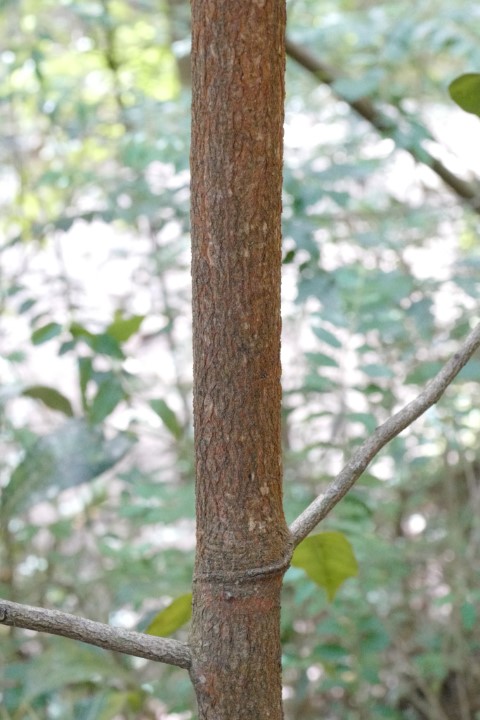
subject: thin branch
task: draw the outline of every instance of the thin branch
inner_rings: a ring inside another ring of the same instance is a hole
[[[421,394],[375,430],[373,434],[355,452],[350,460],[322,494],[318,496],[292,524],[290,528],[295,546],[299,544],[314,528],[327,515],[352,487],[381,449],[440,399],[444,392],[480,345],[480,322],[469,335],[461,347],[429,383]]]
[[[48,633],[73,639],[109,650],[169,664],[188,669],[191,664],[191,652],[187,645],[174,639],[158,637],[114,627],[55,610],[39,608],[0,599],[0,624]]]
[[[286,51],[288,56],[315,76],[317,80],[330,86],[338,97],[348,104],[354,111],[368,122],[382,135],[392,136],[399,129],[397,123],[394,119],[377,108],[368,98],[350,99],[342,94],[333,84],[341,78],[328,66],[306,49],[287,39],[286,44]],[[476,184],[464,180],[456,175],[423,147],[418,146],[418,141],[404,139],[403,149],[410,153],[415,160],[426,165],[443,180],[458,197],[468,202],[475,212],[480,213],[480,187]],[[431,136],[426,139],[435,140]]]

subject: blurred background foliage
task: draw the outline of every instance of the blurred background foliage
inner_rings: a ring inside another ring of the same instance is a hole
[[[15,601],[57,608],[128,627],[145,629],[161,609],[190,591],[194,546],[189,280],[189,6],[184,0],[3,0],[0,4],[0,163],[1,245],[0,472],[1,498],[0,595]],[[475,176],[480,134],[479,120],[462,114],[448,98],[447,86],[456,75],[480,69],[480,9],[465,0],[373,2],[369,0],[289,0],[289,41],[328,72],[290,58],[287,63],[284,210],[284,390],[285,504],[289,522],[311,501],[369,432],[423,387],[465,335],[478,314],[479,283],[478,200]],[[327,530],[346,533],[361,566],[357,578],[346,581],[333,602],[296,566],[287,571],[283,600],[284,692],[288,720],[472,719],[480,717],[480,555],[479,358],[474,358],[439,404],[387,448],[324,525]],[[187,673],[59,639],[0,627],[0,720],[104,720],[195,717]],[[447,185],[441,167],[456,175]]]

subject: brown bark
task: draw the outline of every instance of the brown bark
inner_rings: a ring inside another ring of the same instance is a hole
[[[227,3],[222,0],[192,0],[192,8],[192,244],[194,376],[194,417],[195,421],[197,541],[192,632],[192,675],[202,720],[253,720],[282,718],[279,623],[281,581],[290,556],[290,538],[282,510],[280,416],[280,338],[281,196],[283,131],[285,6],[280,0],[253,0],[241,3]]]

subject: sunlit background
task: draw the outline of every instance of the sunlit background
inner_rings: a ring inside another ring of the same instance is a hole
[[[145,629],[157,613],[190,590],[194,549],[189,216],[189,3],[185,0],[4,0],[0,4],[0,298],[0,488],[0,596],[19,602],[55,608],[130,628]],[[283,330],[285,510],[289,522],[314,498],[373,429],[419,392],[461,342],[479,315],[479,214],[432,165],[434,159],[475,191],[480,173],[480,121],[461,112],[448,97],[448,84],[460,73],[480,70],[480,8],[465,0],[406,1],[289,0],[288,40],[331,71],[330,85],[292,58],[288,59],[285,133]],[[474,720],[480,716],[480,431],[480,359],[474,358],[438,405],[388,446],[323,526],[346,534],[359,561],[359,575],[345,582],[333,601],[297,567],[287,571],[283,600],[284,694],[287,720]],[[195,717],[193,694],[185,671],[113,654],[73,642],[0,626],[0,720],[188,720]],[[360,99],[387,121],[381,131],[354,110]],[[186,638],[187,624],[175,636]]]

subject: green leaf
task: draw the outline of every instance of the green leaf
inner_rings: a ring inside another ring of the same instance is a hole
[[[33,345],[39,345],[59,335],[62,331],[62,327],[59,323],[51,322],[33,331],[31,338]]]
[[[112,337],[118,342],[121,343],[125,342],[138,331],[145,317],[144,315],[135,315],[128,318],[118,318],[107,327],[106,333]]]
[[[155,399],[150,401],[150,406],[161,419],[167,428],[177,440],[183,436],[183,428],[174,412],[163,399]]]
[[[99,424],[106,418],[125,397],[125,393],[121,384],[117,378],[113,376],[101,383],[101,384],[94,398],[89,414],[90,421],[94,424]]]
[[[19,349],[8,354],[6,357],[7,360],[12,363],[21,363],[25,361],[26,357],[25,353]]]
[[[59,352],[59,356],[62,356],[66,354],[74,349],[76,344],[75,340],[71,339],[73,340],[68,340],[63,342],[60,347]]]
[[[39,400],[51,409],[61,412],[67,416],[72,417],[74,413],[70,402],[64,395],[55,389],[47,386],[38,385],[25,388],[22,392],[22,395],[28,397]]]
[[[358,565],[351,545],[347,539],[342,533],[330,531],[308,537],[300,543],[294,552],[291,565],[302,568],[312,580],[326,591],[328,599],[332,601],[339,588],[345,580],[356,575],[358,571]]]
[[[300,390],[302,392],[329,392],[337,386],[328,378],[319,376],[312,373],[307,376],[303,385]]]
[[[358,422],[364,425],[366,429],[369,433],[373,433],[376,428],[378,424],[376,417],[370,413],[366,413],[356,412],[354,413],[348,413],[347,417],[349,421],[354,422]]]
[[[124,359],[124,354],[117,340],[112,336],[107,333],[100,333],[102,334],[95,335],[91,338],[87,340],[88,345],[97,353],[109,356],[118,359]]]
[[[462,109],[466,112],[480,116],[480,73],[468,73],[460,76],[450,83],[449,88],[449,93],[454,102]]]
[[[71,336],[77,340],[82,340],[93,350],[97,353],[109,356],[118,359],[125,359],[118,340],[113,335],[107,332],[97,334],[93,333],[83,326],[77,323],[71,323],[70,328]]]
[[[78,363],[80,387],[82,402],[82,407],[85,413],[88,407],[87,392],[88,384],[92,377],[93,371],[93,362],[91,357],[82,356],[78,358]]]
[[[437,652],[427,652],[420,653],[413,658],[413,663],[421,673],[422,677],[427,678],[430,680],[443,680],[445,676],[445,671],[446,657],[443,657],[441,653]]]
[[[389,366],[383,365],[379,363],[372,363],[361,366],[361,370],[370,377],[391,378],[394,374]]]
[[[334,643],[325,643],[315,647],[315,657],[320,659],[325,662],[332,662],[345,661],[350,653],[341,645]]]
[[[83,420],[70,419],[54,432],[39,438],[27,451],[25,457],[14,471],[7,486],[3,489],[1,497],[0,513],[8,517],[24,512],[39,502],[56,496],[60,491],[92,480],[116,464],[128,451],[132,445],[132,438],[123,432],[106,441],[99,429],[92,427]]]
[[[82,325],[76,322],[72,322],[69,329],[71,334],[74,338],[92,339],[96,336]]]
[[[312,327],[312,330],[318,338],[332,347],[337,348],[341,348],[341,343],[336,336],[332,333],[323,328],[319,327]]]
[[[307,352],[305,354],[309,361],[310,360],[313,365],[317,366],[334,367],[338,367],[338,362],[333,358],[323,353],[317,352]]]
[[[332,86],[336,93],[343,98],[352,101],[372,95],[378,90],[381,72],[377,68],[377,72],[371,72],[363,77],[351,78],[339,78],[335,80]]]
[[[63,643],[53,641],[52,645],[29,663],[25,670],[25,701],[31,701],[35,698],[58,688],[91,682],[97,678],[103,679],[105,685],[121,677],[125,682],[128,676],[126,670],[116,667],[115,663],[105,654],[94,648],[77,643],[69,643],[67,648]]]
[[[477,611],[475,605],[470,602],[465,601],[460,607],[460,611],[463,628],[470,633],[476,625],[477,617]]]
[[[167,607],[156,615],[150,623],[145,631],[148,634],[159,636],[166,636],[170,635],[187,623],[191,616],[192,594],[188,592],[172,601]]]
[[[378,653],[386,649],[390,643],[390,637],[380,620],[374,616],[362,618],[358,624],[357,631],[360,632],[362,652],[369,653]]]
[[[86,698],[81,701],[81,716],[82,720],[112,720],[120,714],[123,709],[128,705],[129,692],[121,692],[115,690],[109,693],[103,692],[97,692]]]
[[[26,300],[22,303],[21,304],[19,308],[19,313],[21,314],[27,312],[35,305],[37,301],[31,298]]]
[[[470,381],[478,382],[480,378],[480,360],[476,358],[472,358],[462,369],[459,374],[457,380]]]
[[[439,372],[442,367],[442,363],[438,361],[427,361],[429,362],[424,362],[407,375],[405,382],[408,384],[424,384],[430,380]]]

